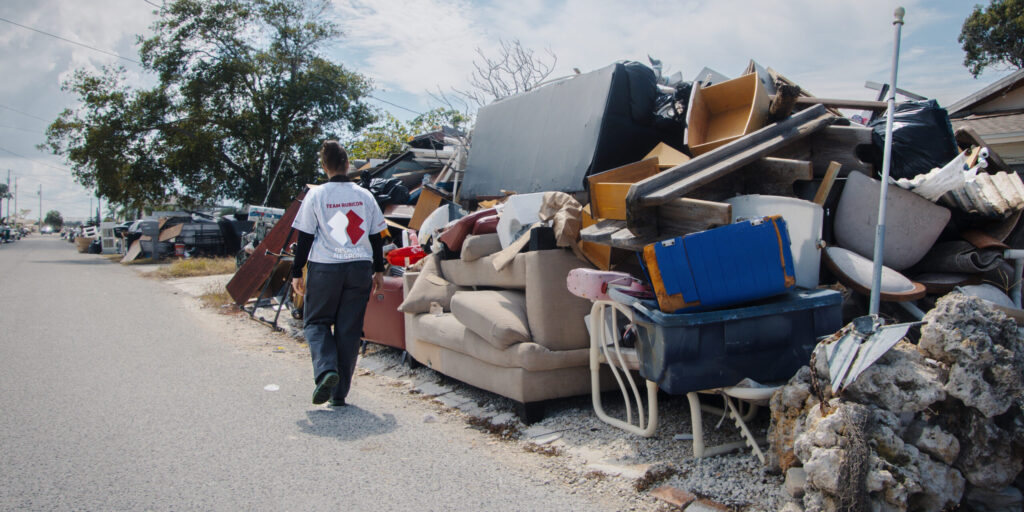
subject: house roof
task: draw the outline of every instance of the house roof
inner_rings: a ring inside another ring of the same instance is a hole
[[[972,127],[980,136],[993,135],[999,135],[1017,133],[1024,133],[1024,110],[1013,110],[986,114],[974,114],[961,118],[952,120],[952,124],[957,128],[964,126]]]
[[[966,97],[947,107],[947,110],[950,117],[962,117],[970,114],[970,109],[980,104],[988,101],[1020,86],[1024,84],[1024,68],[1013,73]]]

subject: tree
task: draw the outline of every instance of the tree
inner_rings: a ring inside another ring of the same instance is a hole
[[[58,230],[62,227],[64,222],[62,216],[58,211],[54,210],[49,210],[46,214],[44,218],[44,224],[48,225],[54,228],[54,230]]]
[[[972,12],[965,20],[958,40],[961,44],[965,53],[964,64],[976,79],[986,67],[1000,65],[1016,69],[1024,68],[1024,0],[991,0],[987,8],[977,4]]]
[[[469,79],[470,89],[454,90],[459,94],[479,106],[484,106],[498,99],[530,90],[542,83],[553,72],[558,57],[549,50],[545,50],[547,57],[538,56],[534,50],[524,47],[517,38],[511,41],[500,40],[500,47],[495,56],[488,56],[480,47],[476,49],[479,59],[474,61],[474,69]]]
[[[45,146],[71,163],[76,179],[86,187],[97,187],[100,196],[134,210],[174,193],[186,206],[225,197],[253,204],[286,205],[302,185],[314,179],[318,170],[316,153],[323,138],[336,138],[338,133],[356,132],[374,120],[373,110],[364,101],[372,86],[367,78],[323,57],[321,49],[341,36],[337,27],[326,19],[329,0],[176,0],[161,7],[149,38],[139,38],[142,66],[157,77],[157,85],[150,89],[133,89],[124,85],[124,69],[104,68],[97,74],[79,69],[64,85],[81,99],[81,108],[65,110],[49,127]]]
[[[469,121],[468,116],[453,109],[435,108],[404,123],[393,116],[385,112],[378,122],[364,129],[358,136],[347,142],[348,149],[352,159],[386,158],[404,150],[412,137],[420,134],[438,130],[445,126],[460,130],[466,129]]]

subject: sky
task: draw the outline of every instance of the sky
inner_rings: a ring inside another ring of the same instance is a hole
[[[743,71],[750,59],[776,70],[815,95],[834,98],[875,99],[876,92],[865,88],[864,81],[887,82],[891,69],[894,34],[892,11],[899,5],[905,6],[897,86],[949,105],[1008,74],[1007,70],[988,70],[976,80],[966,70],[957,36],[975,1],[909,0],[901,3],[870,0],[734,0],[698,1],[521,0],[514,2],[454,0],[334,0],[331,16],[344,32],[342,38],[324,50],[329,58],[373,79],[375,89],[371,103],[403,120],[440,105],[435,92],[466,87],[478,50],[491,56],[501,40],[518,39],[525,47],[557,56],[553,77],[594,70],[620,60],[661,59],[666,74],[681,72],[686,81],[706,66],[733,78]],[[77,98],[60,87],[75,69],[123,64],[131,83],[145,85],[154,82],[137,64],[136,35],[147,35],[161,0],[7,0],[0,7],[0,181],[5,181],[10,170],[12,193],[17,177],[18,209],[28,209],[30,220],[40,216],[38,190],[42,187],[42,212],[57,210],[67,219],[83,219],[96,204],[91,192],[76,183],[63,159],[38,149],[46,127],[63,109],[77,106]],[[101,50],[86,49],[58,38],[63,38]],[[8,214],[5,200],[0,217]]]

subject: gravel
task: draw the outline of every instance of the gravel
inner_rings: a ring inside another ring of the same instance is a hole
[[[446,377],[426,367],[411,369],[402,363],[402,351],[370,343],[359,361],[358,374],[389,380],[390,386],[412,398],[431,402],[439,415],[459,417],[471,428],[488,431],[500,442],[546,457],[543,465],[556,477],[581,492],[598,491],[636,500],[639,508],[668,510],[668,505],[648,496],[648,491],[661,485],[671,485],[738,510],[750,512],[780,510],[786,501],[783,475],[770,475],[749,449],[731,454],[694,459],[691,441],[674,439],[677,434],[689,434],[691,430],[689,406],[685,396],[659,395],[659,425],[654,436],[645,438],[630,434],[599,420],[593,412],[590,396],[562,399],[547,404],[545,419],[530,426],[523,425],[514,415],[515,402]],[[716,415],[704,412],[703,420],[705,443],[708,447],[741,440],[739,430]],[[609,416],[624,417],[624,406],[615,392],[603,394],[603,405]],[[748,425],[755,436],[764,437],[770,419],[767,407],[763,407]],[[301,324],[283,310],[279,322],[283,330],[298,339],[302,339]],[[721,407],[720,398],[702,394],[703,403]],[[256,314],[272,320],[275,310],[262,307]],[[424,422],[436,421],[425,416]]]

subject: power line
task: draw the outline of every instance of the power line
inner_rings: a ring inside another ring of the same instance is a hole
[[[56,170],[62,171],[70,173],[62,176],[66,176],[70,177],[71,170],[66,168],[61,168],[53,166],[43,162],[20,154],[2,147],[0,147],[0,151],[3,151],[13,155],[33,162]]]
[[[0,128],[15,130],[40,135],[45,135],[44,133],[36,130],[31,130],[14,126],[0,125]]]
[[[49,123],[50,121],[26,112],[1,104],[0,103],[0,108],[4,108],[15,112],[34,119]]]
[[[31,27],[14,22],[5,18],[0,17],[0,20],[14,25],[23,28],[76,45],[128,61],[142,66],[141,62],[118,54],[69,39],[47,32]]]
[[[403,110],[419,115],[423,115],[423,113],[402,106],[383,99],[378,98],[372,95],[367,95],[373,99],[382,102]]]
[[[155,3],[151,1],[147,0],[142,0],[146,3],[158,8],[162,8],[162,6]]]

